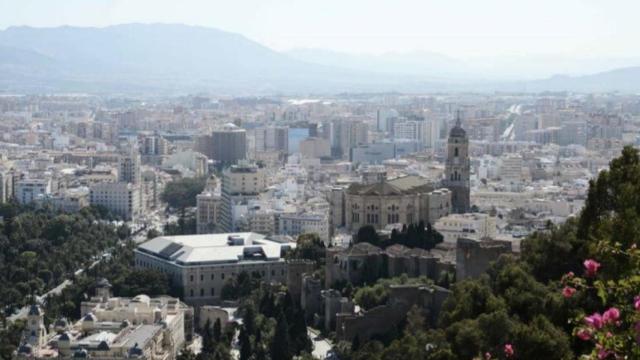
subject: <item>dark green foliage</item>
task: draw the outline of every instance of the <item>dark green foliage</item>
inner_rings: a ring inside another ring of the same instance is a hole
[[[197,221],[194,213],[188,214],[183,210],[180,215],[177,222],[167,223],[164,225],[163,230],[164,234],[169,235],[186,235],[195,234],[197,231]]]
[[[303,234],[298,237],[296,248],[292,250],[287,254],[287,258],[292,259],[302,259],[314,261],[319,269],[324,264],[326,249],[324,244],[316,234]]]
[[[214,336],[212,326],[210,320],[207,320],[202,331],[202,352],[210,354],[214,352],[216,346],[216,342]]]
[[[215,322],[213,328],[213,337],[215,342],[220,342],[222,338],[222,334],[221,321],[219,317]]]
[[[196,206],[196,196],[201,193],[204,189],[206,182],[206,178],[181,178],[181,179],[173,181],[167,184],[161,196],[161,200],[167,203],[170,207],[179,209],[183,208]]]
[[[114,226],[107,222],[100,221],[95,208],[87,208],[75,214],[64,214],[43,210],[36,211],[11,205],[4,205],[0,212],[8,215],[0,226],[0,307],[10,311],[26,303],[32,294],[42,294],[60,283],[79,269],[90,265],[102,251],[115,245],[119,240]]]
[[[228,278],[223,285],[221,292],[221,298],[224,300],[237,300],[249,296],[253,290],[257,288],[260,282],[260,274],[256,272],[250,275],[246,272],[239,273],[237,277]]]
[[[410,278],[404,274],[402,276],[393,278],[385,279],[387,278],[380,279],[374,284],[370,286],[364,286],[357,289],[354,294],[354,301],[365,310],[368,310],[377,306],[382,305],[387,303],[389,293],[388,289],[390,285],[402,285],[421,284],[428,285],[433,284],[433,281],[425,277]]]
[[[429,223],[425,226],[424,222],[420,220],[419,224],[411,224],[408,226],[404,226],[402,230],[399,232],[394,229],[391,234],[390,239],[384,242],[382,246],[387,247],[396,244],[400,244],[412,248],[420,248],[430,250],[443,241],[443,236],[433,228]]]
[[[373,226],[369,225],[365,225],[360,228],[357,233],[355,237],[355,243],[367,242],[375,246],[381,246],[381,241],[378,235],[376,230]]]
[[[239,311],[242,315],[243,323],[239,339],[241,351],[252,354],[254,359],[279,358],[288,359],[312,351],[312,344],[308,334],[303,310],[294,303],[290,295],[285,289],[277,288],[262,283],[256,286],[240,307]]]
[[[240,360],[247,360],[251,358],[252,352],[253,354],[250,336],[248,330],[244,327],[242,327],[239,334],[240,354]]]
[[[285,315],[281,311],[277,318],[277,323],[273,340],[272,340],[270,348],[270,354],[272,359],[277,359],[288,360],[292,358],[292,355],[289,348],[289,342],[290,342],[288,330],[288,324]]]
[[[25,324],[21,321],[8,325],[5,329],[4,318],[3,321],[0,325],[0,359],[4,360],[8,360],[12,359],[12,354],[19,344],[20,338],[24,329]]]

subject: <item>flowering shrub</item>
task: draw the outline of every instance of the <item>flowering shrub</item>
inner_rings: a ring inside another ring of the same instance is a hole
[[[562,294],[576,309],[576,316],[573,321],[574,328],[573,333],[578,340],[586,343],[586,351],[581,358],[588,359],[640,359],[640,251],[633,245],[624,251],[619,243],[612,245],[604,240],[598,244],[596,253],[608,260],[623,257],[627,266],[623,267],[618,266],[617,273],[603,273],[607,269],[606,262],[602,264],[594,259],[588,259],[584,261],[584,277],[579,277],[571,273],[566,274],[561,281],[563,285]]]

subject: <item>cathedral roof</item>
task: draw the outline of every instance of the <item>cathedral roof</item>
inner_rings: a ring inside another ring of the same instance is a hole
[[[350,185],[348,189],[348,194],[361,195],[371,195],[388,196],[410,194],[414,194],[422,192],[428,192],[433,190],[432,184],[426,179],[416,176],[411,175],[390,180],[383,180],[383,181],[371,184],[359,184],[355,183]]]

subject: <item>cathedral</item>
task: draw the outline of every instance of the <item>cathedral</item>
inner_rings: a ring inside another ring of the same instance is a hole
[[[455,126],[451,129],[447,144],[447,154],[445,174],[442,185],[450,190],[452,202],[451,207],[453,213],[465,213],[470,211],[470,172],[469,141],[466,132],[461,125],[460,113],[458,113]]]

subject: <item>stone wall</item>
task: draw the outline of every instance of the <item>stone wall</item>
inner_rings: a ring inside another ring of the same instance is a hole
[[[512,253],[511,242],[493,240],[489,239],[479,240],[460,238],[457,240],[456,259],[456,280],[459,281],[469,278],[476,278],[486,272],[492,262],[498,259],[501,254]]]

